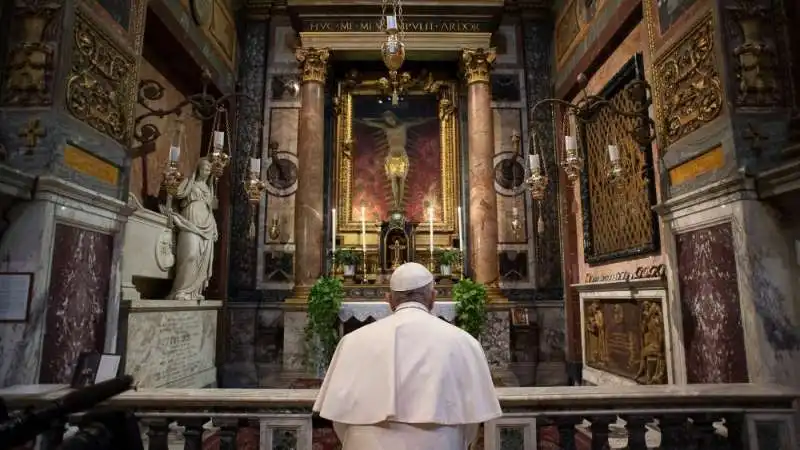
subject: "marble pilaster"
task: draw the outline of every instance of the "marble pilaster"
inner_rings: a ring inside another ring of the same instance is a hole
[[[55,236],[57,225],[64,225],[89,231],[99,235],[110,235],[111,254],[110,267],[106,267],[107,291],[104,295],[104,313],[106,320],[101,326],[105,339],[96,343],[103,351],[113,351],[117,330],[116,318],[120,295],[120,262],[121,244],[120,231],[127,220],[128,210],[123,202],[54,177],[40,176],[32,196],[32,201],[19,204],[8,214],[10,222],[0,242],[0,271],[33,273],[33,284],[27,322],[0,324],[0,386],[37,383],[40,370],[40,363],[44,342],[46,315],[51,286],[53,258]],[[82,290],[77,290],[71,300],[80,303],[87,294]],[[76,361],[68,361],[71,366]]]
[[[470,246],[470,275],[475,281],[489,285],[496,284],[499,280],[499,272],[497,248],[498,239],[497,202],[494,186],[494,158],[493,115],[491,107],[491,91],[489,74],[496,55],[493,49],[488,50],[478,49],[464,49],[462,56],[462,62],[468,87],[468,119],[469,191],[469,226],[468,234]]]
[[[296,194],[295,217],[295,299],[305,301],[307,290],[323,272],[322,260],[324,228],[323,220],[324,162],[324,84],[329,54],[327,49],[302,48],[297,50],[297,58],[301,65],[302,79],[297,149],[298,165],[297,179],[300,187]]]

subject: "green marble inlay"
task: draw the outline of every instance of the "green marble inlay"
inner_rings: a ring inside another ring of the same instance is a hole
[[[280,428],[273,429],[272,444],[272,450],[297,450],[297,444],[298,442],[296,429]]]
[[[500,445],[500,450],[524,450],[524,427],[499,427]]]

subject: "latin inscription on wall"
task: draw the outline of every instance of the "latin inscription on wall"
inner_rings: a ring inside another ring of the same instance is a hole
[[[186,381],[215,368],[215,337],[217,310],[202,310],[200,311],[178,311],[134,312],[130,314],[128,324],[128,341],[126,347],[126,373],[133,375],[139,386],[150,388],[184,386]],[[201,388],[205,386],[185,386]]]
[[[411,19],[405,21],[402,25],[405,32],[458,32],[462,33],[481,32],[493,32],[486,20],[449,20],[427,19]],[[303,21],[302,31],[307,32],[381,32],[384,28],[380,20],[366,19],[344,20],[318,19],[308,19]]]

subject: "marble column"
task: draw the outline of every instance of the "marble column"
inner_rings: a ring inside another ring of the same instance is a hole
[[[493,114],[491,104],[490,71],[496,56],[494,49],[464,49],[462,55],[462,61],[465,79],[468,86],[468,131],[469,189],[469,209],[470,227],[468,234],[470,247],[471,277],[476,281],[486,284],[490,287],[496,287],[499,279],[499,271],[497,247],[498,239],[497,204],[494,182],[494,160]]]
[[[301,102],[297,146],[298,170],[297,176],[299,188],[296,193],[294,238],[295,244],[295,291],[294,300],[306,301],[309,288],[323,272],[322,258],[324,229],[323,197],[324,127],[324,84],[329,54],[328,49],[300,48],[296,53],[302,72]]]

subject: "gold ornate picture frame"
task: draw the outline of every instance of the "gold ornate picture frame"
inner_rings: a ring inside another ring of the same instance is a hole
[[[341,95],[336,107],[334,157],[335,176],[334,187],[335,202],[337,210],[337,229],[341,232],[359,232],[361,228],[360,218],[353,215],[353,196],[354,174],[353,153],[356,149],[353,133],[353,99],[357,96],[374,96],[383,94],[376,80],[363,81],[349,90],[345,81],[340,82]],[[411,89],[403,95],[422,95],[438,97],[438,111],[440,128],[441,168],[440,172],[442,213],[438,220],[434,221],[434,233],[452,233],[456,231],[457,225],[456,213],[459,202],[460,152],[458,141],[458,121],[455,112],[457,108],[456,82],[449,81],[440,83],[440,87],[435,93],[422,89]]]

